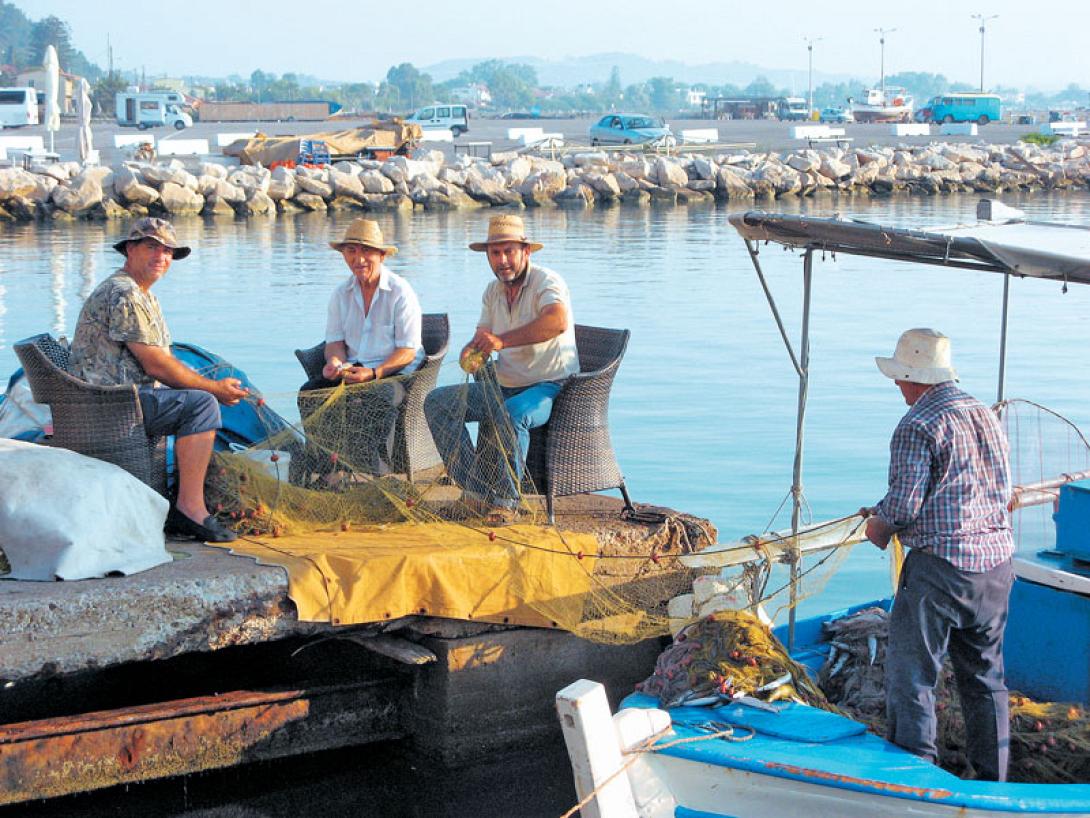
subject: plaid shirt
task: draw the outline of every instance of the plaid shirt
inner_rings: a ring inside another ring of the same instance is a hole
[[[1007,504],[1011,495],[1008,442],[997,418],[990,409],[949,381],[929,388],[903,417],[892,436],[888,494],[876,506],[877,515],[897,530],[905,547],[918,548],[944,559],[959,569],[973,574],[989,570],[1010,558],[1015,550]]]

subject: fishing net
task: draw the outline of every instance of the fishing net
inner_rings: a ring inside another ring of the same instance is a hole
[[[598,496],[560,505],[552,525],[536,478],[545,473],[532,448],[528,464],[517,461],[516,436],[490,368],[472,377],[449,371],[453,386],[417,393],[412,376],[311,390],[297,395],[261,395],[254,390],[247,402],[263,432],[259,444],[216,453],[205,489],[211,511],[241,536],[229,549],[289,570],[289,592],[303,620],[346,624],[387,620],[418,614],[561,628],[598,642],[627,643],[670,633],[667,601],[689,588],[697,573],[679,564],[677,558],[715,542],[716,532],[706,521],[647,506],[624,516],[618,501]],[[268,407],[290,401],[297,404],[300,422],[286,423]],[[201,374],[222,376],[214,365]]]
[[[1010,695],[1010,751],[1009,780],[1030,783],[1090,783],[1090,715],[1083,704],[1073,703],[1039,702],[1013,690]],[[872,608],[826,624],[824,630],[830,648],[827,660],[819,672],[818,683],[832,703],[879,735],[886,735],[884,669],[888,639],[888,613],[881,608]],[[941,673],[936,691],[937,741],[940,767],[964,777],[970,770],[965,748],[965,726],[952,669],[947,660]]]

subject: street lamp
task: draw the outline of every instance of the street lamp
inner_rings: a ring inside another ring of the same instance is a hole
[[[821,37],[815,38],[810,38],[804,37],[804,41],[807,43],[808,57],[808,104],[811,117],[813,110],[813,88],[812,84],[813,62],[813,47],[814,43],[825,39]]]
[[[984,46],[985,28],[987,22],[998,18],[998,14],[991,15],[973,14],[970,18],[980,20],[979,30],[981,38],[980,55],[980,93],[984,94]]]
[[[880,35],[880,48],[881,72],[880,87],[884,96],[885,91],[884,72],[884,53],[885,35],[897,31],[896,28],[885,29],[883,28],[877,28],[873,30]]]

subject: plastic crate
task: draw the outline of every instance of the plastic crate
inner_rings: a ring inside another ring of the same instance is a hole
[[[1059,497],[1058,509],[1053,515],[1056,531],[1056,550],[1076,560],[1090,563],[1090,480],[1069,483],[1061,487]]]

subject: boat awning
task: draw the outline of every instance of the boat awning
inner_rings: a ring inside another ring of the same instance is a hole
[[[790,247],[994,271],[1074,283],[1090,284],[1090,227],[1023,221],[997,223],[981,221],[971,225],[917,229],[890,227],[864,221],[747,211],[730,215],[729,221],[745,239],[756,242],[770,241]]]

